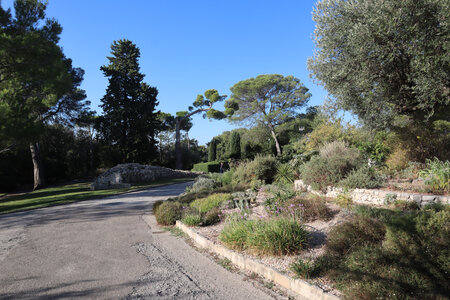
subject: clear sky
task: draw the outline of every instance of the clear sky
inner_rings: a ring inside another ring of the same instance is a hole
[[[140,67],[147,83],[158,88],[159,110],[173,114],[177,111],[186,110],[198,95],[209,89],[216,89],[222,94],[230,95],[230,87],[240,81],[262,74],[272,74],[293,75],[298,78],[309,88],[312,95],[309,105],[321,105],[327,94],[323,88],[314,84],[310,78],[306,65],[307,58],[313,55],[314,47],[312,39],[314,23],[311,19],[311,12],[316,0],[275,0],[271,1],[257,0],[206,0],[202,1],[162,0],[49,0],[47,16],[57,19],[63,28],[60,43],[67,57],[72,58],[74,66],[82,68],[86,71],[82,88],[86,90],[93,109],[101,113],[98,106],[107,86],[107,80],[99,69],[101,65],[106,64],[112,41],[124,38],[132,40],[141,50]],[[194,124],[189,136],[198,140],[202,144],[209,142],[213,136],[237,127],[225,121],[208,121],[197,115],[194,119]],[[0,0],[3,8],[12,7],[13,0]]]

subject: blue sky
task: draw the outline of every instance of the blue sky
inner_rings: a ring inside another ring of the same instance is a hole
[[[311,18],[311,11],[316,1],[303,0],[291,1],[246,1],[200,1],[100,0],[49,0],[47,16],[57,19],[63,27],[60,43],[67,57],[72,58],[74,66],[83,68],[86,72],[82,88],[85,89],[94,109],[101,113],[98,106],[107,86],[107,80],[99,69],[101,65],[106,64],[112,41],[124,38],[132,40],[141,50],[140,67],[147,83],[158,88],[159,110],[173,114],[177,111],[186,110],[198,95],[209,89],[216,89],[222,94],[230,95],[229,88],[237,82],[262,74],[272,74],[293,75],[298,78],[309,88],[312,95],[309,105],[321,105],[327,94],[321,86],[316,86],[310,78],[306,65],[307,58],[313,55],[314,47],[312,39],[314,24]],[[237,127],[225,121],[208,121],[199,115],[194,118],[194,125],[190,132],[190,137],[195,138],[202,144],[209,142],[213,136]],[[13,0],[0,1],[3,8],[12,7]]]

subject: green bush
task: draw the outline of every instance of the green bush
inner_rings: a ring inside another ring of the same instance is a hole
[[[308,259],[306,260],[299,258],[297,261],[292,264],[291,263],[290,269],[295,273],[297,277],[305,279],[308,279],[314,274],[315,270],[315,265],[313,261]]]
[[[357,216],[351,220],[336,226],[330,232],[326,244],[326,251],[331,254],[336,255],[344,255],[360,247],[367,245],[375,245],[379,244],[383,241],[386,231],[385,226],[379,221],[375,219],[362,217]]]
[[[294,182],[295,176],[293,167],[289,164],[279,164],[277,167],[276,175],[275,176],[275,180],[277,183],[286,184],[291,184]]]
[[[419,171],[419,175],[432,190],[439,192],[446,192],[450,191],[450,161],[441,161],[435,157],[434,160],[426,159],[426,165],[425,169],[420,172]]]
[[[377,188],[383,185],[384,179],[372,168],[365,166],[356,170],[352,170],[346,178],[340,181],[338,185],[339,185],[345,188],[354,189],[356,188],[371,189]]]
[[[232,177],[232,181],[234,185],[241,184],[249,186],[253,182],[258,181],[266,183],[272,183],[276,174],[278,162],[274,157],[270,156],[262,156],[258,155],[253,161],[247,163],[243,163],[238,166]]]
[[[346,147],[339,144],[330,143],[321,148],[321,155],[313,156],[310,161],[302,165],[301,170],[301,178],[306,184],[311,185],[314,190],[324,190],[329,185],[335,185],[344,178],[351,171],[361,165],[362,162],[360,158],[359,151],[356,149]]]
[[[215,187],[215,182],[211,178],[205,177],[198,177],[192,186],[187,190],[192,193],[197,193],[203,191],[212,191]]]
[[[152,210],[154,214],[161,204],[165,202],[164,200],[159,200],[155,202],[154,202],[152,206]]]
[[[202,223],[202,219],[201,215],[195,214],[187,214],[182,218],[182,222],[187,225],[190,226],[197,226],[201,224]]]
[[[219,237],[222,242],[234,249],[243,250],[247,250],[259,255],[278,255],[295,254],[302,250],[307,245],[308,232],[297,222],[286,218],[282,218],[267,220],[241,220],[236,218],[227,222],[222,232]]]
[[[220,212],[219,208],[215,207],[207,212],[203,217],[202,225],[204,226],[208,226],[213,225],[219,222],[220,222]]]
[[[204,198],[198,199],[194,201],[190,204],[190,207],[196,210],[200,213],[206,213],[210,211],[212,209],[218,207],[223,203],[228,201],[232,198],[230,194],[214,194]]]
[[[234,170],[230,170],[223,173],[210,173],[210,177],[217,183],[217,185],[221,186],[221,187],[229,185],[232,183],[232,176],[234,172]]]
[[[180,220],[182,216],[182,206],[180,203],[176,202],[167,201],[161,204],[160,204],[158,208],[154,211],[156,219],[158,224],[165,225],[174,225],[176,221],[176,220]]]
[[[202,172],[207,173],[219,173],[220,171],[220,162],[213,162],[198,163],[193,165],[192,171]],[[222,162],[224,163],[223,167],[224,171],[229,169],[229,166],[227,162]]]
[[[434,206],[418,211],[403,211],[363,206],[356,206],[353,210],[356,214],[377,218],[382,226],[363,216],[359,225],[352,219],[351,224],[347,223],[339,225],[330,232],[327,243],[326,254],[318,259],[315,263],[311,273],[318,274],[318,269],[326,273],[328,278],[332,279],[343,292],[348,299],[443,299],[450,293],[448,275],[450,268],[450,210],[447,206]],[[383,240],[384,227],[386,232]]]

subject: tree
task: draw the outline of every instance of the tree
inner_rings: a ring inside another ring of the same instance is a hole
[[[415,122],[423,123],[426,128],[435,120],[448,118],[450,85],[449,27],[450,11],[450,2],[446,0],[364,0],[352,1],[338,0],[334,1],[320,0],[313,12],[313,19],[316,23],[315,36],[316,53],[308,62],[308,67],[317,81],[323,85],[342,108],[351,111],[372,128],[385,128],[392,125],[397,116],[407,116]]]
[[[284,76],[276,74],[270,74],[266,75],[260,75],[256,77],[241,81],[230,88],[232,94],[225,104],[226,110],[225,112],[231,121],[257,124],[262,123],[269,129],[276,146],[277,155],[281,155],[281,148],[275,132],[275,127],[280,124],[289,117],[296,114],[300,108],[304,106],[311,96],[306,87],[296,78],[292,76]]]
[[[240,159],[241,155],[241,147],[240,136],[239,132],[235,131],[232,131],[231,134],[229,142],[229,157],[235,159]]]
[[[147,163],[157,157],[156,150],[156,141],[155,137],[160,127],[161,123],[155,110],[157,103],[157,89],[143,82],[144,75],[140,71],[139,63],[140,51],[138,47],[129,40],[123,39],[113,42],[111,49],[112,56],[108,57],[109,63],[100,68],[109,81],[105,96],[101,100],[104,114],[101,118],[99,132],[106,143],[121,155],[116,162],[128,162]]]
[[[29,143],[34,170],[34,190],[45,185],[39,141],[46,124],[53,122],[62,122],[72,123],[78,112],[86,109],[85,94],[79,87],[84,73],[83,69],[73,68],[71,60],[65,57],[58,43],[62,28],[56,20],[45,18],[46,4],[36,0],[16,0],[14,4],[15,18],[12,17],[10,9],[4,10],[0,5],[0,152],[8,151],[16,146]]]
[[[189,107],[189,112],[178,112],[176,118],[176,142],[175,146],[176,162],[176,169],[182,169],[182,156],[180,142],[181,139],[180,132],[183,122],[192,116],[198,113],[204,112],[204,118],[215,119],[222,119],[226,117],[224,113],[220,111],[213,108],[213,104],[217,102],[223,101],[226,97],[225,95],[219,95],[218,91],[214,89],[209,90],[205,91],[204,95],[198,95],[196,100],[194,101],[193,106]]]

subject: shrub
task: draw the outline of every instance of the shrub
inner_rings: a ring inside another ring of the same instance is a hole
[[[335,202],[340,206],[348,209],[353,203],[353,201],[351,197],[348,193],[344,192],[337,195]]]
[[[212,173],[210,172],[216,173],[220,172],[220,162],[213,162],[198,163],[193,165],[192,171],[202,172],[207,173]],[[227,162],[224,162],[224,167],[223,165],[224,170],[227,170],[229,167]]]
[[[287,201],[283,205],[283,212],[287,212],[288,214],[292,214],[291,211],[294,210],[300,210],[304,221],[313,221],[319,219],[324,220],[328,220],[332,218],[334,214],[332,210],[328,207],[324,198],[317,196],[311,196],[310,198],[302,197],[295,197]],[[283,215],[287,216],[285,213]]]
[[[379,221],[375,219],[356,216],[351,220],[336,226],[330,232],[326,244],[326,250],[329,254],[338,255],[344,255],[360,247],[367,245],[374,245],[381,244],[386,232],[385,226]]]
[[[315,266],[313,261],[309,259],[304,260],[300,258],[297,261],[292,264],[291,263],[290,269],[294,272],[297,277],[305,279],[309,279],[313,274],[315,271]]]
[[[176,221],[176,220],[180,220],[182,216],[182,208],[181,204],[177,202],[166,201],[160,205],[159,206],[156,210],[155,212],[155,216],[158,223],[158,224],[165,225],[174,225]]]
[[[152,206],[152,210],[155,215],[155,213],[156,211],[162,203],[166,202],[162,200],[157,200],[159,201],[154,202]]]
[[[334,185],[344,178],[350,171],[362,164],[359,155],[359,150],[345,147],[346,151],[342,149],[342,145],[337,143],[330,143],[322,148],[322,154],[317,156],[313,156],[310,161],[301,166],[301,178],[306,184],[311,185],[314,190],[324,190],[329,185]]]
[[[425,180],[425,184],[431,187],[435,191],[445,192],[446,191],[450,191],[450,161],[441,161],[435,157],[434,160],[426,159],[426,165],[425,169],[418,173],[420,177]]]
[[[262,156],[258,155],[254,160],[248,163],[244,163],[238,166],[233,176],[232,180],[234,184],[242,184],[249,185],[252,181],[257,180],[261,181],[265,183],[272,183],[276,174],[277,170],[277,161],[274,157],[270,156]]]
[[[285,218],[266,220],[240,220],[236,218],[227,222],[224,229],[219,237],[222,242],[235,249],[243,250],[245,249],[257,254],[268,255],[281,255],[298,253],[306,246],[308,234],[298,222]]]
[[[203,191],[211,191],[213,190],[215,186],[215,182],[211,178],[205,177],[199,177],[195,182],[191,188],[190,187],[189,192],[196,193]]]
[[[212,180],[218,184],[216,185],[223,186],[230,185],[232,181],[232,176],[234,172],[234,170],[229,170],[229,171],[222,173],[211,173],[210,175]]]
[[[372,189],[382,186],[384,179],[380,175],[376,173],[374,169],[367,166],[365,166],[356,170],[352,170],[347,177],[339,182],[339,185],[346,188],[353,189],[357,188]]]
[[[182,222],[187,225],[190,226],[197,226],[201,224],[202,220],[201,216],[197,214],[187,214],[189,215],[185,215],[182,219]]]
[[[295,176],[293,167],[289,164],[279,164],[277,167],[276,175],[275,176],[275,180],[277,183],[286,184],[291,184],[294,182]]]
[[[191,208],[195,209],[196,210],[200,213],[206,213],[212,209],[216,207],[219,207],[222,203],[226,202],[231,199],[231,198],[230,194],[214,194],[204,198],[198,199],[194,201],[190,204]]]
[[[209,211],[204,215],[202,223],[203,226],[208,226],[213,225],[219,222],[220,222],[220,211],[218,207],[214,208]]]
[[[409,163],[411,159],[411,155],[409,150],[407,148],[401,147],[397,147],[388,157],[386,161],[386,164],[389,170],[396,172],[400,171],[408,167],[408,163]]]

